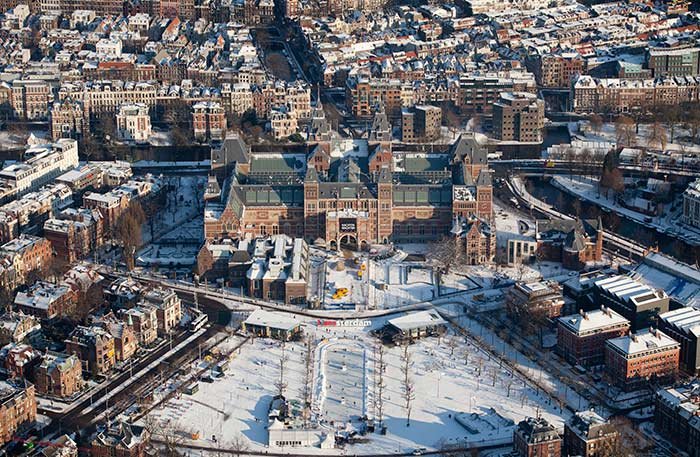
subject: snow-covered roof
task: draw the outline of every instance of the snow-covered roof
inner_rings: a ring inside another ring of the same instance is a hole
[[[696,268],[690,265],[679,262],[676,260],[664,255],[656,253],[650,253],[643,261],[633,272],[634,278],[654,288],[662,289],[676,300],[687,306],[691,306],[700,307],[700,271]]]
[[[289,317],[285,314],[263,310],[256,310],[244,321],[245,325],[250,325],[273,328],[282,330],[291,331],[300,325],[300,321]]]
[[[405,331],[420,328],[430,327],[439,325],[443,325],[447,323],[436,311],[420,311],[418,312],[412,313],[396,318],[388,320],[389,324],[400,330]]]
[[[632,335],[611,339],[607,341],[607,345],[614,348],[618,352],[627,357],[651,351],[656,351],[660,349],[671,349],[675,347],[680,347],[679,343],[659,330],[652,330],[639,333]]]
[[[659,315],[660,319],[677,328],[682,330],[687,333],[693,334],[696,338],[700,336],[700,309],[689,307],[686,307],[667,312]]]
[[[576,314],[559,318],[559,323],[569,330],[577,334],[583,334],[598,330],[619,326],[625,324],[629,324],[629,321],[622,316],[608,308],[597,310],[589,312],[585,312],[581,314]]]

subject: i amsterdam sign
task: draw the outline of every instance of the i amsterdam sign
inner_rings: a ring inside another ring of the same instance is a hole
[[[357,222],[355,218],[339,218],[339,229],[341,233],[353,233],[357,232]]]

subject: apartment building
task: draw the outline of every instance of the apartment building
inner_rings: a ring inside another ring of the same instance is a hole
[[[77,292],[64,283],[55,284],[42,281],[37,281],[29,287],[27,291],[18,292],[14,301],[15,306],[23,313],[35,316],[42,319],[51,319],[55,317],[64,317],[73,312],[77,303]]]
[[[579,53],[575,52],[564,52],[560,53],[555,53],[539,55],[527,60],[528,67],[534,74],[537,81],[540,86],[548,88],[569,88],[573,79],[577,76],[585,73],[585,61]]]
[[[193,131],[195,140],[203,142],[210,141],[221,141],[224,139],[226,130],[226,120],[225,111],[219,102],[200,102],[193,105],[192,111]]]
[[[16,118],[26,120],[45,120],[49,118],[49,106],[53,99],[53,93],[51,87],[47,82],[40,80],[23,80],[21,79],[12,81],[11,90],[11,96],[10,100],[13,111]]]
[[[270,112],[270,131],[274,140],[281,141],[288,139],[290,136],[295,134],[299,129],[299,125],[297,122],[297,118],[285,107],[274,109]]]
[[[699,178],[689,184],[683,195],[683,214],[682,219],[683,223],[700,228],[700,178]]]
[[[36,419],[37,409],[35,394],[35,386],[22,379],[0,381],[0,444],[4,445],[13,439],[16,432],[23,428],[31,426]]]
[[[355,117],[361,118],[373,116],[381,108],[389,117],[396,118],[400,117],[402,108],[413,105],[413,93],[410,85],[399,80],[393,79],[372,79],[365,77],[347,78],[346,91],[346,102],[348,111]]]
[[[584,411],[575,413],[565,424],[564,437],[564,448],[563,453],[569,456],[592,457],[599,457],[609,455],[615,455],[620,452],[622,442],[620,434],[615,425],[604,419],[594,411]]]
[[[544,101],[539,99],[537,95],[523,92],[502,92],[497,102],[493,104],[493,130],[495,138],[502,141],[541,143],[545,119],[544,110]]]
[[[654,416],[655,430],[679,449],[687,453],[691,457],[700,457],[700,382],[696,381],[677,387],[657,390],[655,397],[655,411]]]
[[[150,445],[150,435],[148,431],[145,427],[135,425],[120,421],[108,423],[106,427],[101,427],[90,440],[90,455],[96,457],[146,457],[152,453],[148,452]]]
[[[41,325],[36,317],[21,312],[9,311],[0,316],[0,345],[4,345],[12,343],[21,343],[27,336],[33,332],[41,329]]]
[[[170,333],[179,326],[182,316],[181,300],[173,290],[160,289],[152,289],[143,294],[143,301],[146,305],[155,306],[158,326],[158,334],[164,335]]]
[[[133,329],[139,346],[144,347],[149,347],[155,342],[158,336],[158,314],[156,308],[145,303],[143,303],[138,306],[128,309],[122,311],[121,316],[124,321]]]
[[[570,363],[587,368],[603,365],[605,360],[605,344],[607,340],[627,335],[630,327],[629,321],[610,309],[604,307],[600,309],[588,312],[581,310],[580,313],[559,318],[557,324],[557,342],[556,351]]]
[[[49,240],[56,255],[70,263],[83,258],[92,253],[103,243],[103,225],[102,214],[97,210],[83,209],[85,210],[67,210],[59,214],[59,218],[48,219],[44,224],[44,236]]]
[[[106,115],[113,115],[118,112],[120,106],[127,104],[143,104],[150,110],[156,106],[158,88],[155,83],[113,80],[105,81],[67,82],[59,88],[59,100],[69,99],[82,102],[87,111],[88,117]]]
[[[700,78],[694,76],[660,77],[653,79],[599,79],[584,75],[574,80],[572,84],[571,99],[573,110],[579,113],[600,113],[604,112],[619,113],[628,113],[636,110],[643,111],[664,106],[677,105],[684,103],[697,103],[700,99]]]
[[[152,132],[151,121],[148,106],[142,103],[136,103],[132,104],[123,104],[119,106],[116,118],[116,133],[118,139],[138,143],[146,143]]]
[[[428,142],[439,138],[441,134],[442,114],[442,109],[436,106],[424,105],[417,105],[410,108],[403,108],[401,115],[401,129],[403,142]]]
[[[52,141],[56,141],[62,138],[66,138],[79,139],[88,128],[89,124],[83,104],[66,98],[66,100],[60,101],[53,103],[50,114],[51,130]]]
[[[605,359],[606,371],[612,384],[620,387],[627,391],[631,391],[646,385],[651,380],[659,382],[666,382],[673,381],[677,375],[679,367],[680,344],[673,339],[657,329],[652,329],[647,331],[607,340],[606,345]]]
[[[556,428],[545,419],[541,417],[529,417],[518,423],[517,427],[514,433],[513,442],[514,453],[519,457],[561,457],[562,453],[562,438]]]
[[[41,362],[36,369],[33,377],[35,381],[35,386],[37,391],[42,394],[54,397],[65,398],[71,397],[81,391],[84,385],[82,374],[82,366],[80,360],[74,355],[70,355],[51,353],[47,353],[42,356]]]
[[[118,321],[113,318],[107,318],[102,324],[103,328],[111,335],[114,340],[115,350],[115,358],[117,362],[123,362],[131,358],[138,348],[138,339],[136,334],[132,327],[126,323]]]
[[[8,166],[0,170],[0,181],[4,185],[15,189],[19,195],[36,190],[48,183],[63,173],[78,166],[78,146],[77,141],[70,139],[60,139],[53,144],[34,146],[29,147],[25,152],[23,161]]]
[[[98,326],[77,326],[65,341],[67,353],[75,355],[81,360],[83,371],[88,372],[94,376],[106,375],[114,368],[116,363],[115,344],[114,339],[109,332]]]
[[[677,47],[652,47],[648,49],[646,57],[648,68],[652,70],[654,77],[673,76],[696,76],[700,75],[700,47],[688,46],[681,46]]]
[[[51,243],[45,238],[22,234],[18,237],[0,246],[0,256],[7,259],[14,269],[16,276],[17,284],[23,284],[26,280],[28,274],[33,271],[37,271],[47,267],[51,261],[52,253]]]

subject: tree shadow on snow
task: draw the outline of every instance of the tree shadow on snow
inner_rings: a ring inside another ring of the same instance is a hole
[[[241,432],[252,442],[259,443],[263,445],[267,444],[267,431],[269,407],[273,397],[268,394],[260,397],[253,410],[249,411],[254,418],[242,421],[249,427]]]

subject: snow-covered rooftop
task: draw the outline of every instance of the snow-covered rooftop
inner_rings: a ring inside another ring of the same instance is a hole
[[[436,311],[420,311],[418,312],[412,313],[396,318],[388,320],[389,324],[400,330],[405,331],[420,328],[430,327],[439,325],[443,325],[447,323]]]
[[[669,349],[680,346],[680,344],[659,330],[647,331],[627,336],[611,339],[607,341],[607,345],[613,347],[620,353],[628,357],[650,351],[656,351],[660,349]]]
[[[290,331],[299,326],[301,324],[298,320],[290,318],[285,314],[263,310],[256,310],[246,319],[245,324],[250,325],[273,328],[283,330]]]
[[[596,310],[589,312],[584,312],[581,314],[576,314],[559,318],[559,323],[569,330],[577,334],[589,333],[593,331],[612,327],[616,327],[625,324],[629,324],[629,321],[622,316],[608,308]]]

